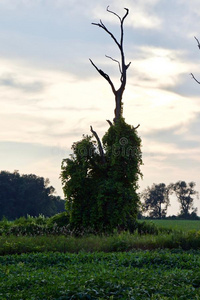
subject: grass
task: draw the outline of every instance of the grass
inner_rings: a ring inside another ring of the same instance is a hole
[[[172,220],[165,219],[161,220],[145,220],[145,222],[150,223],[154,223],[156,226],[164,228],[168,228],[176,230],[180,230],[184,231],[195,230],[199,231],[200,229],[200,220]]]
[[[14,222],[2,221],[0,225],[1,232],[0,241],[0,255],[16,254],[38,252],[45,252],[49,251],[67,253],[77,253],[81,251],[90,252],[104,252],[131,251],[137,249],[149,250],[158,249],[172,249],[179,248],[184,250],[195,249],[200,249],[200,230],[197,231],[200,221],[158,220],[142,222],[140,221],[137,229],[133,235],[126,232],[120,234],[116,233],[108,236],[104,235],[99,236],[95,235],[85,235],[81,237],[77,237],[68,230],[67,227],[60,227],[53,223],[47,224],[47,220],[42,218],[29,218],[26,221],[25,217]],[[187,224],[187,230],[183,230],[180,224]]]
[[[0,300],[30,299],[90,299],[168,299],[200,299],[200,252],[184,252],[180,250],[173,251],[165,250],[158,251],[137,251],[125,253],[87,253],[81,252],[77,254],[50,253],[38,253],[4,256],[0,257]]]
[[[179,248],[184,250],[195,249],[200,249],[200,231],[189,231],[187,232],[174,232],[167,234],[148,235],[131,234],[127,233],[115,234],[111,236],[99,236],[91,235],[80,237],[56,235],[52,236],[50,235],[44,236],[2,236],[0,239],[0,255],[15,254],[38,252],[45,252],[50,251],[67,253],[65,252],[73,253],[77,253],[81,251],[88,252],[106,252],[131,251],[137,249],[149,250],[158,249],[174,249]]]

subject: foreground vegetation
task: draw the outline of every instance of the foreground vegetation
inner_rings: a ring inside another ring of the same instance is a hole
[[[78,232],[71,230],[67,222],[68,220],[65,212],[50,218],[45,218],[42,216],[35,218],[31,217],[18,219],[12,222],[5,219],[0,222],[0,255],[19,254],[24,253],[53,251],[64,252],[77,253],[81,251],[90,252],[102,252],[131,251],[137,249],[149,250],[158,249],[181,249],[186,250],[193,249],[200,250],[200,221],[167,220],[139,221],[135,224],[134,232],[131,234],[128,232],[115,233],[111,235],[107,235],[103,234],[99,235],[92,234],[89,232]]]
[[[194,249],[200,249],[200,231],[196,232],[194,231],[190,231],[186,233],[183,232],[166,234],[152,235],[144,235],[123,233],[110,236],[101,236],[89,235],[84,237],[64,236],[32,236],[2,236],[0,239],[0,255],[28,253],[35,252],[45,252],[50,251],[67,253],[77,253],[81,251],[90,252],[105,252],[132,251],[136,249],[150,250],[157,249],[181,249],[185,250]]]
[[[0,273],[0,298],[3,299],[69,299],[186,299],[199,299],[200,295],[200,252],[184,252],[179,250],[171,251],[137,251],[126,253],[95,253],[63,254],[59,253],[29,254],[6,256],[0,257],[1,268]]]
[[[50,218],[38,217],[21,218],[11,222],[4,219],[0,224],[0,299],[5,300],[17,299],[30,300],[57,299],[61,300],[70,299],[175,299],[200,299],[200,238],[199,221],[155,220],[156,221],[137,222],[134,233],[123,232],[110,235],[81,234],[70,230],[65,213]],[[186,224],[188,230],[182,229],[181,224]]]

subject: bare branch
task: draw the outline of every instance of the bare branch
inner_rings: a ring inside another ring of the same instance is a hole
[[[121,46],[117,40],[114,36],[106,27],[100,19],[100,23],[91,23],[91,24],[99,27],[106,31],[111,37],[117,45],[119,48],[120,50],[121,48],[120,49]]]
[[[122,23],[123,23],[129,12],[129,9],[127,8],[123,8],[127,11],[126,12],[123,18],[122,19]]]
[[[198,39],[194,36],[195,40],[196,39],[198,46],[199,50],[200,48],[200,43]]]
[[[97,141],[100,154],[100,155],[102,159],[102,163],[105,164],[106,160],[105,162],[105,156],[101,142],[99,137],[97,133],[93,130],[92,126],[90,126],[90,129],[92,133],[95,137]]]
[[[136,130],[140,125],[139,123],[135,128],[134,126],[134,130]]]
[[[119,61],[112,58],[112,57],[105,55],[105,56],[113,61],[117,62],[118,64],[120,73],[122,74],[121,66]]]
[[[126,65],[126,71],[128,69],[131,63],[130,61],[128,65]]]
[[[111,121],[110,120],[106,120],[111,127],[113,125]]]
[[[129,12],[129,9],[125,8],[123,8],[127,11],[126,12],[124,16],[121,21],[121,39],[120,43],[121,47],[121,51],[123,51],[123,38],[124,34],[123,29],[123,23]]]
[[[192,72],[191,74],[192,78],[199,84],[200,84],[200,81],[197,80],[193,74]]]
[[[103,78],[104,76],[104,79],[106,79],[110,85],[112,90],[115,95],[116,93],[116,91],[114,85],[111,80],[109,76],[96,66],[91,59],[89,59],[91,63],[99,73]]]
[[[109,11],[109,6],[107,6],[107,11],[113,14],[119,18],[120,22],[122,21],[121,17],[117,14],[114,12],[110,10]]]

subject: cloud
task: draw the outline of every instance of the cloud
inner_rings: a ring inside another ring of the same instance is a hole
[[[186,73],[189,74],[189,69],[191,66],[185,62],[184,51],[178,50],[168,49],[159,47],[147,46],[142,46],[137,48],[134,52],[138,53],[136,58],[133,63],[134,63],[134,71],[140,79],[141,83],[147,86],[153,86],[159,88],[166,88],[176,86],[177,82],[178,84],[181,76]]]
[[[0,86],[5,86],[9,88],[12,88],[21,90],[28,93],[40,92],[41,91],[44,89],[45,85],[42,81],[26,82],[21,81],[18,79],[16,74],[2,74],[4,75],[0,76]]]
[[[181,151],[190,149],[199,148],[200,146],[200,139],[196,139],[196,137],[195,136],[191,137],[191,135],[185,132],[188,129],[182,128],[182,126],[175,126],[177,127],[159,130],[155,130],[155,131],[144,134],[144,137],[153,141],[159,143],[161,149],[163,144],[166,145],[168,144],[173,146]],[[163,151],[170,151],[170,147],[165,148],[166,150]]]

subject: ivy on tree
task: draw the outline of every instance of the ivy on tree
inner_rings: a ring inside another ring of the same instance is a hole
[[[112,39],[119,49],[120,55],[120,61],[108,56],[107,57],[118,64],[120,73],[120,86],[117,90],[108,74],[97,67],[90,58],[91,63],[102,77],[107,81],[111,88],[115,98],[115,106],[113,122],[107,120],[110,127],[103,137],[101,141],[97,133],[91,125],[90,130],[93,135],[86,135],[79,141],[74,143],[72,146],[73,153],[70,158],[63,159],[61,169],[61,176],[63,189],[66,200],[66,210],[69,215],[71,227],[80,230],[91,230],[94,232],[111,232],[115,229],[133,229],[134,223],[136,219],[139,202],[139,198],[137,193],[139,176],[142,176],[140,169],[142,163],[141,140],[137,133],[138,126],[134,127],[126,123],[123,117],[122,98],[125,89],[127,77],[127,70],[131,63],[126,64],[123,45],[124,37],[123,23],[130,11],[125,7],[125,13],[122,18],[107,7],[107,12],[115,15],[120,20],[120,41],[118,41],[100,19],[100,23],[92,23],[105,31]]]

